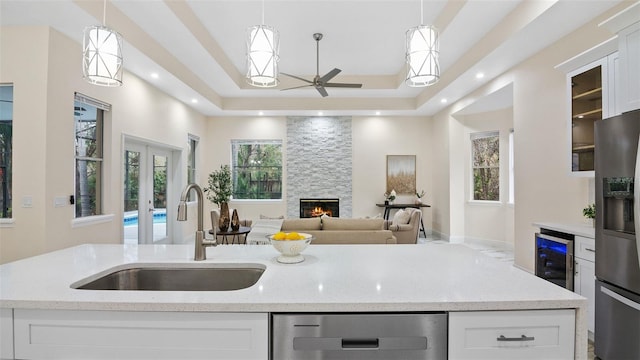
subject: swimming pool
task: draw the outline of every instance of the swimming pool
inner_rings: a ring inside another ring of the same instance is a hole
[[[124,226],[138,226],[138,212],[129,212],[124,215],[123,222]],[[155,224],[162,223],[166,223],[166,212],[164,209],[160,210],[161,209],[155,209],[153,216],[153,223]]]

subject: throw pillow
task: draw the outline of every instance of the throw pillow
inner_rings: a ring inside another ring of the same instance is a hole
[[[403,210],[398,210],[395,214],[392,221],[392,225],[401,225],[408,224],[410,220],[411,215],[410,212]]]
[[[279,216],[275,217],[272,217],[260,214],[260,219],[267,220],[279,220],[284,219],[284,215]]]

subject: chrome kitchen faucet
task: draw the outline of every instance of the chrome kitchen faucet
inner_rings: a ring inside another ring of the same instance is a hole
[[[205,240],[205,234],[203,228],[203,192],[200,186],[192,183],[186,186],[182,193],[178,207],[177,221],[187,221],[187,197],[190,190],[194,189],[197,195],[198,211],[198,219],[197,228],[195,236],[195,243],[194,260],[199,261],[206,260],[206,247],[213,246],[213,247],[217,246],[217,242],[215,240],[215,233],[214,236],[214,240]]]

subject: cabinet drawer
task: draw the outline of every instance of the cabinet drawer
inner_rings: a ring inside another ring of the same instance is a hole
[[[575,256],[580,258],[594,262],[595,260],[595,239],[577,236],[575,238]]]
[[[575,312],[571,308],[561,310],[501,311],[473,312],[450,312],[449,317],[449,359],[574,359],[575,325]]]
[[[223,359],[262,360],[268,358],[268,318],[266,313],[200,313],[178,312],[141,312],[30,310],[14,309],[15,355],[17,359],[211,359]]]

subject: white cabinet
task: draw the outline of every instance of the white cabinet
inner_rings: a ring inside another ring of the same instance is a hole
[[[13,309],[5,308],[0,308],[0,359],[14,359],[13,348]]]
[[[595,239],[577,236],[575,238],[574,275],[574,292],[586,297],[588,301],[587,318],[589,336],[593,341],[593,337],[595,326]]]
[[[571,152],[571,172],[588,172],[592,174],[594,170],[594,154],[595,149],[594,126],[595,121],[610,117],[619,114],[617,107],[616,86],[618,64],[618,53],[615,52],[568,73],[567,79],[571,111],[569,125]]]
[[[620,56],[619,65],[619,110],[621,113],[637,109],[640,109],[640,20],[640,3],[634,3],[629,7],[600,24],[602,26],[617,34],[618,40],[618,47]]]
[[[180,312],[132,312],[98,311],[30,310],[14,309],[15,358],[20,359],[203,359],[253,359],[268,360],[268,313],[202,313]]]
[[[621,91],[621,111],[625,112],[637,109],[640,109],[640,22],[624,29],[618,33],[619,41],[621,81],[620,87]]]
[[[575,335],[575,311],[571,309],[559,310],[501,311],[465,312],[449,312],[449,330],[448,359],[547,359],[574,359]]]

